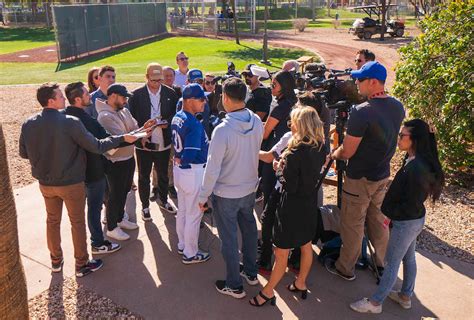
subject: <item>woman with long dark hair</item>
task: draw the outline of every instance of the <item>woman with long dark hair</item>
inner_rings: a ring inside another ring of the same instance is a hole
[[[315,109],[308,107],[296,107],[291,113],[289,124],[292,134],[287,146],[276,166],[278,179],[282,186],[281,198],[275,214],[276,218],[273,231],[273,237],[275,260],[272,272],[268,282],[259,294],[249,302],[254,306],[261,306],[269,301],[274,306],[276,301],[274,290],[286,271],[290,249],[301,248],[300,269],[298,277],[293,283],[287,286],[288,290],[296,294],[301,294],[302,299],[307,299],[307,292],[306,279],[311,268],[313,256],[312,241],[316,233],[317,221],[317,200],[315,196],[315,188],[321,175],[321,169],[325,161],[327,152],[324,141],[323,125]]]
[[[273,78],[271,86],[272,95],[275,99],[270,108],[270,113],[264,125],[264,133],[262,147],[262,151],[268,151],[290,130],[287,125],[287,121],[290,117],[290,113],[297,101],[295,90],[295,80],[291,73],[287,71],[279,71]],[[276,181],[276,176],[271,163],[265,163],[261,162],[261,187],[264,197],[263,207],[265,208],[273,191]],[[267,272],[271,272],[271,242],[263,240],[261,250],[269,254],[262,255],[258,262],[260,271]],[[264,228],[271,231],[273,224],[273,218],[262,220],[262,224],[268,224]]]
[[[89,70],[88,75],[88,79],[87,84],[88,82],[88,87],[89,93],[91,93],[95,91],[99,88],[99,79],[98,81],[99,73],[99,67],[93,67]]]
[[[381,281],[376,291],[371,298],[364,298],[349,305],[353,310],[362,313],[381,313],[383,302],[387,296],[405,309],[411,308],[411,297],[413,293],[417,271],[415,253],[416,239],[424,227],[426,209],[423,204],[429,196],[433,202],[439,199],[444,183],[444,174],[438,158],[437,145],[434,134],[427,123],[419,119],[415,119],[405,122],[399,134],[398,145],[400,150],[407,152],[403,162],[403,166],[397,173],[384,199],[381,210],[392,222],[392,227],[385,257],[386,265]],[[403,282],[401,291],[391,291],[397,279],[398,270],[403,260]]]
[[[289,71],[280,71],[273,78],[271,86],[272,94],[275,98],[270,109],[271,110],[267,120],[264,125],[263,149],[268,150],[276,144],[289,129],[287,125],[287,120],[289,119],[290,113],[297,100],[295,92],[295,80]],[[268,164],[264,164],[262,170],[262,184],[264,196],[264,206],[266,204],[276,182],[276,177],[274,172],[272,166]]]

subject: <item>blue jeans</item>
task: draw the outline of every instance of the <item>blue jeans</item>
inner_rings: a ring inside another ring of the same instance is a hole
[[[392,289],[396,281],[400,264],[403,260],[403,282],[401,290],[402,294],[409,297],[413,294],[417,270],[416,266],[415,249],[417,236],[421,233],[425,221],[425,217],[414,220],[396,221],[392,221],[393,226],[390,232],[390,236],[387,248],[385,259],[386,264],[383,275],[377,290],[370,300],[378,303],[382,303]]]
[[[101,221],[100,221],[102,208],[106,187],[106,181],[105,177],[101,179],[93,182],[85,183],[86,187],[87,207],[87,221],[89,230],[91,234],[91,245],[96,247],[101,246],[104,242],[104,238],[102,228]]]
[[[257,257],[257,239],[258,235],[255,217],[254,218],[253,210],[255,203],[255,192],[241,198],[232,199],[219,197],[213,194],[211,199],[218,231],[222,244],[221,251],[226,264],[226,269],[227,273],[226,280],[226,285],[233,289],[241,288],[243,284],[240,274],[239,267],[240,262],[237,231],[239,226],[242,236],[242,248],[244,271],[250,276],[256,276],[258,270],[256,261]]]

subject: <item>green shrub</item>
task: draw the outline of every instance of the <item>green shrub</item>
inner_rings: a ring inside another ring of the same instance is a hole
[[[444,167],[449,171],[460,171],[469,172],[474,166],[474,150],[473,137],[474,123],[473,119],[474,77],[474,6],[471,1],[453,1],[419,23],[424,32],[410,44],[400,49],[401,59],[397,66],[394,93],[407,106],[410,118],[422,118],[436,128],[440,154]]]

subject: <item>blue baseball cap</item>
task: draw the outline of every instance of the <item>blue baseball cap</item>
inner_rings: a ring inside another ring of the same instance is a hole
[[[202,71],[198,69],[192,69],[188,71],[187,76],[187,77],[189,81],[193,81],[197,79],[204,79]]]
[[[355,79],[360,79],[365,78],[376,79],[381,81],[385,81],[387,77],[387,71],[385,67],[381,64],[378,62],[374,61],[370,61],[363,65],[361,69],[357,70],[351,71],[351,76]]]
[[[186,85],[183,90],[182,95],[183,100],[186,99],[199,99],[206,98],[206,95],[204,91],[200,85],[196,83],[191,83],[193,84]]]

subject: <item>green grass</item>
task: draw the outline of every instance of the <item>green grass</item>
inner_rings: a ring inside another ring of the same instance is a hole
[[[51,45],[55,44],[54,32],[52,30],[45,28],[0,28],[0,54],[10,53],[13,52],[30,49],[38,47]]]
[[[254,42],[241,42],[240,46],[231,41],[216,40],[188,37],[176,37],[161,40],[138,46],[127,47],[113,53],[109,53],[93,58],[85,59],[75,63],[62,64],[56,73],[56,63],[0,63],[0,85],[15,84],[38,83],[49,81],[64,83],[81,80],[85,82],[88,69],[94,66],[100,66],[106,64],[112,65],[117,69],[117,82],[127,82],[144,81],[145,66],[151,62],[156,61],[164,65],[169,65],[175,67],[175,54],[180,51],[185,51],[190,58],[190,68],[201,68],[203,72],[214,72],[221,75],[227,71],[226,63],[230,60],[234,62],[238,70],[242,70],[246,64],[252,62],[256,63],[261,59],[262,55],[261,45]],[[270,48],[269,53],[270,59],[274,65],[281,66],[282,62],[288,59],[295,59],[301,56],[311,54],[303,50],[299,50],[279,48]]]

